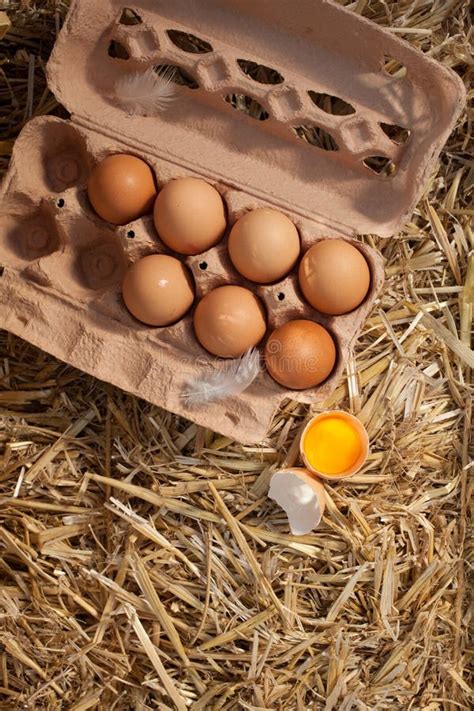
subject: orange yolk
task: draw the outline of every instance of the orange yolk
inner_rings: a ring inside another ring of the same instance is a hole
[[[351,422],[342,416],[338,415],[329,415],[318,420],[310,427],[305,436],[303,446],[308,462],[313,469],[327,475],[340,475],[350,470],[356,463],[362,452],[362,445],[359,432],[355,429]]]

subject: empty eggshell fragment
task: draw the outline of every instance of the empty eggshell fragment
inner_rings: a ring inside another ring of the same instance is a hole
[[[371,278],[369,267],[365,258],[357,248],[348,242],[338,239],[329,239],[317,243],[308,250],[302,259],[299,270],[299,282],[306,300],[316,309],[322,313],[333,315],[340,315],[348,313],[357,308],[364,300],[369,290]]]
[[[125,225],[147,214],[152,212],[157,193],[154,173],[146,162],[132,155],[124,154],[115,154],[104,159],[94,167],[88,180],[87,191],[89,199],[96,213],[103,219],[115,225]]]
[[[271,481],[268,496],[278,504],[287,514],[291,533],[297,536],[308,534],[318,526],[324,513],[326,502],[326,496],[324,486],[307,470],[300,468],[291,468],[274,473]]]
[[[194,284],[190,271],[177,259],[167,255],[150,255],[141,259],[132,265],[125,274],[122,287],[123,298],[128,310],[138,320],[148,325],[157,327],[170,325],[183,317],[190,308],[194,300]]]
[[[284,278],[291,270],[295,264],[300,254],[300,243],[298,231],[290,219],[280,212],[267,208],[262,208],[247,213],[236,222],[230,234],[228,243],[229,255],[234,266],[241,275],[254,282],[265,284],[277,281]]]
[[[268,339],[265,350],[265,361],[269,373],[279,384],[289,389],[300,390],[308,389],[318,385],[328,378],[335,366],[337,354],[334,340],[328,331],[322,326],[312,321],[300,319],[288,322],[274,331]]]
[[[305,429],[300,441],[300,453],[306,467],[317,475],[327,479],[345,478],[351,476],[361,469],[367,459],[369,451],[369,440],[367,432],[359,419],[352,415],[343,411],[330,411],[320,414],[311,419]]]
[[[229,285],[216,288],[210,292],[199,302],[194,315],[194,326],[197,339],[205,349],[216,356],[234,358],[238,357],[257,345],[266,333],[266,318],[263,306],[259,299],[249,290],[242,287]]]
[[[219,193],[212,185],[201,179],[189,177],[172,180],[166,184],[157,197],[154,208],[154,220],[156,229],[161,240],[171,249],[181,254],[188,255],[194,255],[199,254],[213,247],[223,236],[227,226],[225,206]]]

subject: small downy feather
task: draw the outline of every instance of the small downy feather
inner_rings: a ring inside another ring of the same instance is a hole
[[[260,355],[257,349],[251,349],[244,356],[235,360],[223,370],[211,373],[207,378],[200,375],[187,383],[182,396],[184,401],[191,406],[200,406],[237,395],[246,390],[258,376],[261,371]]]
[[[152,67],[143,72],[128,73],[120,77],[115,83],[115,98],[123,108],[133,115],[146,115],[156,112],[161,112],[169,108],[177,96],[177,88],[173,81],[173,69],[160,75]]]

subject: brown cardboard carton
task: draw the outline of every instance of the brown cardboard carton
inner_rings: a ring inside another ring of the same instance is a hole
[[[0,325],[70,364],[161,406],[246,443],[261,440],[279,403],[288,396],[308,404],[324,400],[336,386],[348,355],[383,283],[381,255],[356,239],[358,234],[394,235],[407,219],[460,111],[465,94],[457,76],[373,24],[325,0],[142,0],[129,11],[114,1],[75,0],[48,66],[50,88],[71,113],[70,122],[51,117],[32,120],[20,135],[1,194],[0,223]],[[284,390],[265,372],[238,398],[191,409],[181,398],[186,381],[227,365],[205,353],[194,337],[191,314],[172,327],[154,330],[135,321],[123,306],[120,284],[127,264],[146,254],[167,251],[157,236],[150,216],[118,229],[103,221],[92,211],[84,187],[93,164],[114,152],[129,152],[143,158],[154,168],[160,187],[172,178],[190,175],[203,177],[218,188],[228,208],[229,227],[246,211],[265,205],[285,212],[299,228],[303,251],[320,238],[337,237],[354,241],[366,257],[372,272],[371,289],[365,302],[353,313],[335,318],[318,314],[302,300],[295,272],[279,284],[268,286],[249,285],[233,270],[227,254],[226,239],[207,253],[186,259],[195,277],[198,297],[219,284],[242,283],[260,295],[266,305],[270,330],[292,318],[311,318],[325,325],[337,340],[339,358],[335,371],[321,387],[302,392]],[[146,116],[129,116],[115,101],[115,83],[122,74],[167,65],[179,67],[189,79],[171,110]],[[257,120],[234,108],[246,101],[246,96],[262,105]],[[273,83],[261,83],[258,66],[264,66]]]

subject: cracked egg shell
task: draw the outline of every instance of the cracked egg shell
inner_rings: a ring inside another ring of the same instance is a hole
[[[288,518],[291,533],[296,536],[308,534],[319,525],[326,506],[326,496],[324,486],[308,470],[296,467],[278,471],[272,476],[268,496],[278,504],[285,512]]]

